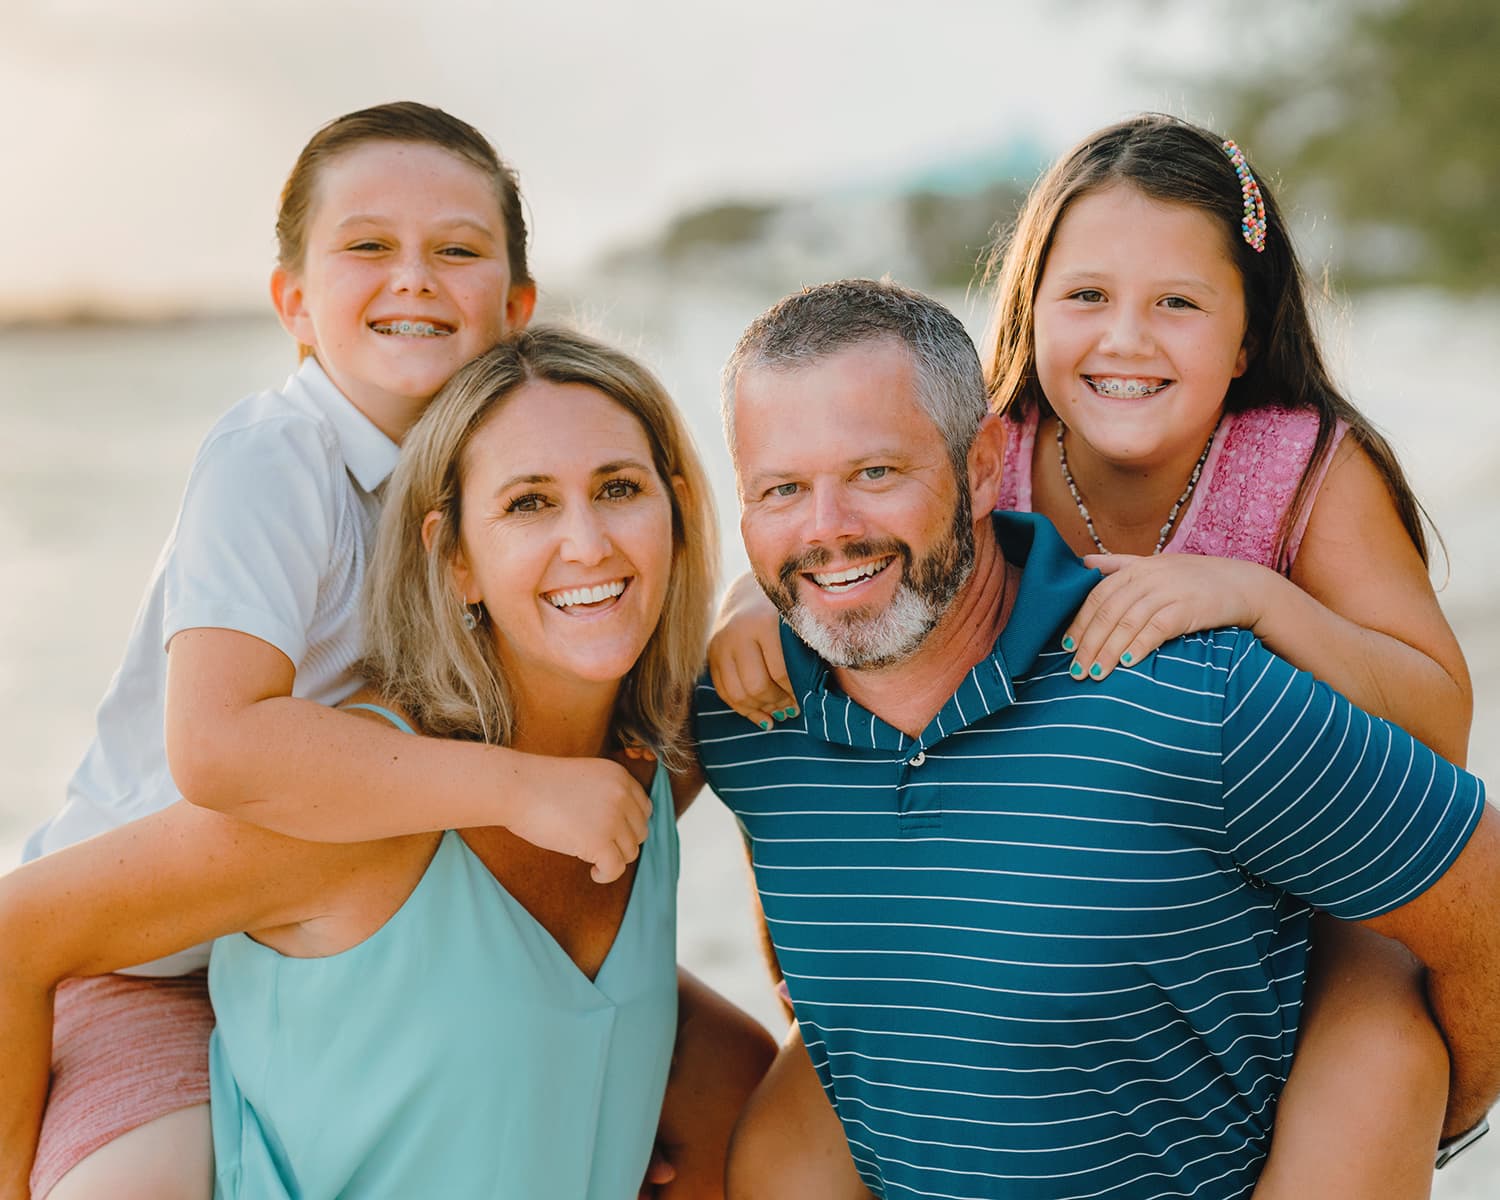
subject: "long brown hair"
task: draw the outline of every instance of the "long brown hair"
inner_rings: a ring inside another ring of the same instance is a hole
[[[1037,377],[1034,337],[1035,297],[1058,225],[1072,203],[1086,195],[1124,182],[1158,202],[1188,205],[1205,212],[1220,225],[1242,281],[1246,303],[1249,364],[1243,375],[1231,381],[1223,406],[1230,413],[1272,406],[1317,411],[1320,425],[1313,450],[1282,524],[1276,550],[1278,563],[1285,571],[1289,536],[1311,503],[1316,479],[1329,453],[1337,422],[1341,419],[1383,476],[1403,524],[1425,562],[1429,559],[1423,512],[1389,443],[1335,385],[1325,365],[1309,315],[1306,280],[1281,213],[1265,176],[1251,167],[1264,198],[1267,227],[1264,252],[1257,252],[1241,237],[1242,195],[1240,183],[1218,134],[1169,115],[1148,113],[1111,125],[1087,137],[1050,168],[1034,186],[1011,231],[991,251],[984,278],[998,280],[991,325],[991,347],[986,369],[991,409],[1018,421],[1033,412],[1052,413]]]
[[[400,461],[390,481],[364,597],[366,637],[365,677],[428,734],[503,744],[513,742],[519,717],[485,617],[473,631],[463,626],[464,605],[450,571],[460,543],[464,454],[477,431],[530,380],[585,384],[609,397],[640,421],[652,451],[653,465],[671,498],[673,558],[661,616],[637,664],[622,682],[612,730],[622,744],[648,746],[669,769],[681,769],[692,757],[683,739],[692,687],[703,665],[718,554],[717,529],[708,482],[682,417],[655,375],[627,355],[571,330],[543,325],[512,336],[463,367],[440,392],[404,440]],[[422,526],[429,513],[439,514],[430,537],[424,544]],[[681,496],[671,483],[682,480]]]

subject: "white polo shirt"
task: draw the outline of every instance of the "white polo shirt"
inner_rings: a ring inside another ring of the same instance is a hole
[[[293,695],[333,705],[360,685],[353,669],[362,649],[360,594],[379,510],[378,490],[394,468],[399,448],[338,391],[314,359],[308,358],[280,391],[265,391],[236,403],[212,428],[196,455],[176,523],[154,569],[123,657],[98,711],[95,737],[68,786],[65,806],[27,840],[23,858],[32,859],[166,807],[182,798],[169,773],[164,742],[164,700],[168,642],[180,630],[213,627],[249,633],[279,649],[296,667]],[[174,973],[207,963],[206,946],[164,962],[156,973]]]

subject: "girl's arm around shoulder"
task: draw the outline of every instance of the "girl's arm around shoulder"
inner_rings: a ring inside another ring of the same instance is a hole
[[[48,1086],[51,1058],[52,998],[57,983],[68,977],[102,973],[158,958],[226,933],[289,924],[312,914],[324,881],[368,858],[371,848],[313,846],[288,840],[211,812],[182,804],[26,865],[0,881],[0,1044],[6,1048],[0,1059],[0,1198],[25,1197]]]
[[[169,647],[165,729],[168,758],[177,788],[194,803],[281,833],[317,841],[352,842],[447,829],[499,825],[532,844],[590,862],[597,882],[618,879],[646,836],[650,804],[645,792],[620,764],[601,759],[555,759],[500,747],[409,735],[381,722],[365,720],[292,695],[295,664],[267,641],[227,629],[196,628],[177,633]]]
[[[709,670],[715,689],[729,706],[765,731],[774,723],[796,715],[797,705],[780,644],[780,619],[776,610],[752,575],[747,572],[734,581],[724,596],[708,649]]]
[[[1455,763],[1464,763],[1472,714],[1472,688],[1462,654],[1437,602],[1425,565],[1401,522],[1387,487],[1366,453],[1347,438],[1340,445],[1312,512],[1289,579],[1255,562],[1185,554],[1149,556],[1091,555],[1083,561],[1105,573],[1072,620],[1061,645],[1075,655],[1071,673],[1081,681],[1104,678],[1118,664],[1129,668],[1170,638],[1189,632],[1231,625],[1251,629],[1278,655],[1336,688],[1361,708],[1391,721]]]
[[[1466,759],[1473,704],[1472,686],[1463,655],[1438,603],[1428,572],[1401,521],[1386,483],[1365,451],[1347,437],[1339,447],[1311,514],[1290,578],[1299,591],[1285,588],[1282,603],[1268,607],[1254,629],[1275,652],[1330,683],[1363,708],[1391,721],[1460,766]]]

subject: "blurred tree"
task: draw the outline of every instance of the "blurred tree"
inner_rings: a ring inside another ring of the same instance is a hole
[[[1314,7],[1269,1],[1257,10],[1256,26],[1279,24],[1297,34],[1263,59],[1245,64],[1244,82],[1227,88],[1225,128],[1288,182],[1301,210],[1327,208],[1344,224],[1334,249],[1344,280],[1354,286],[1376,283],[1429,283],[1464,291],[1495,287],[1500,278],[1500,4],[1493,0],[1328,0]],[[1247,57],[1257,56],[1253,38],[1238,39]]]

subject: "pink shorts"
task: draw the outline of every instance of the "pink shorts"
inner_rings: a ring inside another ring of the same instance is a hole
[[[63,983],[56,995],[51,1088],[31,1180],[32,1195],[42,1197],[77,1163],[122,1134],[178,1110],[209,1102],[208,1041],[214,1024],[205,971],[185,976],[155,979],[109,975]]]

